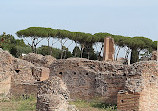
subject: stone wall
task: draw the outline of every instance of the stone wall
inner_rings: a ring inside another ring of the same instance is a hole
[[[38,87],[37,104],[37,111],[67,111],[68,107],[68,101],[67,101],[69,98],[69,91],[68,91],[66,86],[62,80],[58,77],[54,77],[56,76],[52,77],[51,77],[47,80],[43,82],[38,83]]]
[[[126,77],[127,70],[128,66],[124,67],[126,66],[119,64],[112,64],[104,62],[98,61],[93,61],[85,59],[70,58],[72,59],[63,60],[59,60],[53,63],[50,68],[50,76],[57,76],[61,78],[66,84],[70,93],[70,98],[73,99],[82,99],[87,100],[97,98],[108,103],[116,103],[117,99],[117,92],[122,89],[124,89]]]
[[[32,63],[25,60],[20,60],[22,59],[15,58],[10,54],[6,51],[3,51],[1,48],[0,50],[0,97],[5,96],[9,97],[10,95],[14,96],[21,95],[25,95],[34,94],[38,91],[37,90],[36,86],[37,87],[34,83],[38,81],[42,81],[48,79],[49,77],[49,73],[50,73],[48,68],[44,67],[38,67],[33,64]]]
[[[56,58],[53,57],[49,55],[44,56],[40,54],[30,53],[28,54],[23,57],[22,58],[22,59],[27,61],[30,62],[36,66],[40,67],[39,66],[45,67],[49,67],[55,60],[56,62]]]
[[[117,99],[117,104],[118,102],[117,106],[117,110],[120,111],[139,111],[139,104],[140,94],[136,93],[135,95],[135,93],[121,92],[122,91],[118,92]]]
[[[15,84],[17,83],[13,84],[12,82],[10,92],[12,96],[17,97],[23,97],[25,99],[26,97],[26,99],[30,96],[35,96],[36,98],[37,94],[37,86],[38,85],[29,83],[25,84]]]
[[[158,51],[153,51],[152,53],[151,60],[157,60],[158,53],[156,52]]]
[[[150,61],[146,62],[142,62],[136,63],[130,66],[129,73],[128,73],[126,82],[125,89],[124,93],[119,93],[118,96],[118,111],[134,111],[132,110],[139,111],[157,111],[158,107],[158,103],[157,105],[158,99],[158,65],[156,61]]]
[[[11,76],[9,76],[4,79],[0,81],[0,98],[6,97],[10,94],[11,82]]]
[[[0,47],[0,99],[3,98],[8,97],[10,93],[11,83],[11,75],[15,73],[13,69],[12,65],[14,58],[15,57],[12,57],[7,51],[3,51]]]

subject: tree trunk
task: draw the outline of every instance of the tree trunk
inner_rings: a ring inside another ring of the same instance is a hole
[[[62,38],[60,42],[61,42],[61,60],[63,56],[63,49]]]
[[[118,59],[118,55],[121,48],[119,46],[116,57],[116,62]]]
[[[85,45],[81,44],[81,58],[83,58],[83,54],[84,46]]]

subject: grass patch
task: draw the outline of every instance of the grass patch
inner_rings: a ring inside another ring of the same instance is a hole
[[[95,101],[89,101],[77,100],[79,101],[74,101],[69,103],[77,106],[76,107],[81,111],[85,111],[87,110],[94,111],[117,111],[117,106],[115,105],[110,105],[103,103]]]
[[[30,97],[26,99],[22,98],[13,98],[9,100],[0,100],[0,111],[35,111],[36,109],[36,98],[35,97],[31,97],[30,95]]]

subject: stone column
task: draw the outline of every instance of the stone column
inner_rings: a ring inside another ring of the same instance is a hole
[[[113,61],[114,59],[114,51],[115,53],[114,48],[114,39],[110,37],[106,37],[108,38],[104,38],[104,50],[103,57],[103,61]]]

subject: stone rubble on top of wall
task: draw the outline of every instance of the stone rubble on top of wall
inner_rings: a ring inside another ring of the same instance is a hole
[[[22,59],[32,63],[36,66],[38,66],[49,67],[51,63],[52,63],[57,59],[55,58],[50,55],[48,55],[44,56],[40,54],[30,53],[28,54],[26,54],[26,55],[22,57]]]
[[[153,51],[152,53],[151,60],[157,60],[158,52],[157,51]]]
[[[92,72],[98,73],[100,72],[105,74],[109,74],[109,72],[115,72],[115,74],[123,74],[122,71],[125,71],[123,72],[128,73],[128,67],[129,67],[128,65],[124,65],[117,62],[107,62],[94,60],[90,60],[83,58],[68,58],[70,59],[65,59],[56,61],[51,64],[50,68],[55,70],[59,70],[60,67],[62,67],[62,70],[65,66],[65,69],[71,69],[71,65],[73,67],[77,67],[78,69],[82,68],[86,70],[88,70]]]
[[[95,98],[100,98],[104,101],[108,102],[109,103],[116,103],[117,93],[119,90],[124,89],[126,79],[126,75],[128,72],[128,70],[129,66],[113,62],[112,63],[110,62],[98,61],[90,60],[82,58],[70,58],[68,59],[58,60],[52,63],[50,67],[50,76],[57,76],[61,77],[64,82],[65,82],[67,86],[69,91],[70,91],[70,95],[71,99],[76,100],[80,99],[87,100]]]

